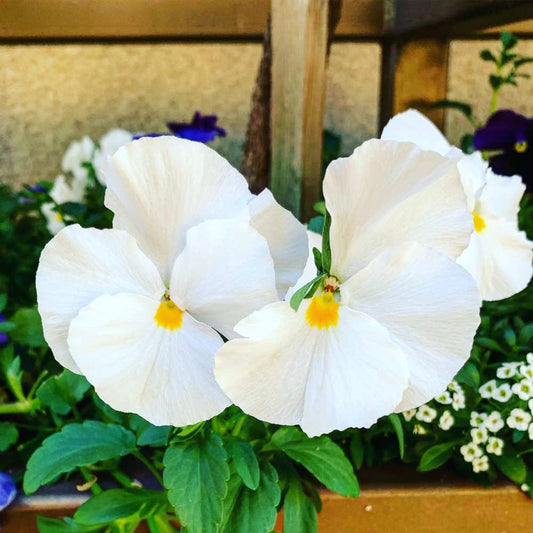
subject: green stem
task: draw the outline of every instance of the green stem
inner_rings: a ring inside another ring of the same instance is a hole
[[[231,433],[234,436],[238,436],[241,430],[246,419],[246,415],[242,415],[237,421],[235,424]]]
[[[133,454],[137,459],[143,463],[154,476],[159,483],[164,489],[164,485],[163,480],[159,472],[151,462],[138,450],[133,453]]]
[[[89,482],[93,480],[94,475],[90,474],[90,472],[84,467],[80,467],[79,469],[82,475],[86,482]],[[90,489],[93,494],[93,495],[97,495],[103,492],[102,488],[99,485],[96,481],[91,484]]]
[[[36,392],[38,388],[44,379],[48,374],[48,370],[44,370],[39,376],[34,383],[28,395],[28,400],[31,400]]]
[[[115,470],[111,471],[112,476],[122,485],[126,488],[130,488],[133,486],[133,482],[126,474],[121,471],[117,469],[118,470]]]
[[[26,413],[30,412],[33,408],[35,402],[32,400],[25,400],[16,402],[4,404],[0,404],[0,414],[13,414]]]
[[[490,108],[490,113],[491,115],[496,111],[498,103],[499,89],[494,89],[492,94]]]

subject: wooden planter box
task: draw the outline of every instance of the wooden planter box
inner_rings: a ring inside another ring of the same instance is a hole
[[[533,533],[533,502],[513,484],[502,481],[491,488],[485,488],[461,479],[451,473],[416,474],[401,468],[386,471],[375,470],[362,474],[362,493],[358,499],[343,498],[326,490],[322,491],[323,509],[319,516],[319,533]],[[1,514],[2,533],[36,533],[36,515],[55,517],[72,515],[77,507],[88,498],[88,494],[76,492],[72,484],[61,484],[29,497],[20,496],[9,509]],[[276,524],[276,531],[282,531],[282,512]]]

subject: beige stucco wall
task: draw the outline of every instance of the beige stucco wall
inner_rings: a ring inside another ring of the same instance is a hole
[[[228,130],[228,138],[217,141],[216,147],[235,164],[239,163],[256,72],[261,53],[260,44],[211,44],[35,45],[0,46],[0,180],[20,183],[53,178],[59,171],[61,156],[71,140],[86,134],[97,139],[110,128],[118,126],[135,131],[162,131],[166,120],[187,120],[196,109],[219,114],[221,125]],[[376,134],[378,109],[380,50],[377,44],[335,43],[332,48],[329,73],[325,126],[343,135],[343,149],[347,153],[363,140]],[[480,116],[486,116],[490,89],[485,82],[484,65],[476,59],[480,49],[495,43],[455,42],[451,46],[449,97],[479,102]],[[520,90],[504,89],[501,103],[533,115],[533,81],[525,80]],[[458,114],[448,114],[447,130],[455,141],[465,126]],[[533,54],[533,42],[521,43],[523,53]]]

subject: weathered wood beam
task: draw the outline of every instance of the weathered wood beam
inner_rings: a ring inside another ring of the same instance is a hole
[[[433,108],[431,104],[446,97],[448,58],[448,41],[444,39],[421,39],[405,41],[388,41],[383,44],[380,104],[380,131],[392,116],[409,108],[416,108],[422,111],[442,129],[444,125],[444,110]]]

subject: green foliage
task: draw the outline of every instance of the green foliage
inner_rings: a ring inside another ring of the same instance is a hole
[[[24,308],[18,309],[12,317],[11,320],[15,325],[14,329],[10,332],[10,337],[14,342],[31,347],[46,347],[46,343],[44,339],[42,328],[41,319],[36,307]]]
[[[199,438],[172,445],[166,449],[164,460],[164,484],[168,491],[168,498],[176,511],[185,532],[202,533],[216,532],[220,523],[222,514],[222,503],[227,490],[227,483],[230,474],[226,452],[219,436],[210,432]]]
[[[251,445],[243,440],[237,439],[231,439],[226,441],[225,446],[232,461],[236,472],[247,487],[252,490],[256,490],[259,484],[260,478],[260,472],[258,459]]]
[[[498,469],[506,476],[513,481],[519,484],[526,482],[527,470],[525,462],[510,445],[506,443],[501,456],[495,455],[492,458]]]
[[[290,302],[290,306],[296,311],[297,311],[303,300],[312,297],[321,285],[327,276],[326,274],[321,274],[303,286],[295,292],[291,298]]]
[[[36,395],[43,405],[47,406],[54,412],[60,415],[67,415],[75,405],[80,402],[90,386],[86,379],[82,376],[73,373],[65,369],[61,374],[48,378],[37,390]]]
[[[284,499],[284,516],[283,531],[286,533],[312,533],[318,531],[318,524],[316,510],[312,502],[305,492],[302,484],[297,477],[293,477],[289,482],[288,489]]]
[[[451,458],[456,442],[445,442],[447,443],[438,444],[431,447],[425,451],[421,458],[417,469],[422,472],[433,470],[441,466]]]
[[[93,421],[87,421],[81,424],[71,424],[66,426],[59,432],[52,435],[43,441],[41,447],[36,450],[28,462],[23,485],[26,495],[34,492],[42,485],[48,483],[63,473],[69,472],[77,467],[90,465],[103,461],[132,453],[135,449],[135,437],[131,432],[120,426]]]
[[[12,423],[6,422],[0,422],[0,452],[4,452],[11,446],[17,442],[19,435],[19,433],[16,425]]]

